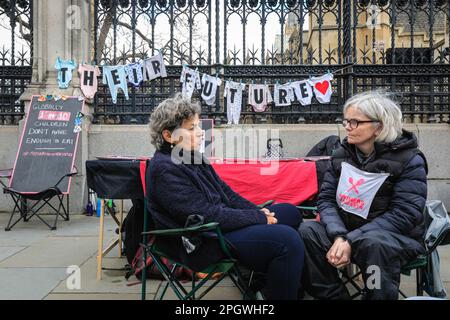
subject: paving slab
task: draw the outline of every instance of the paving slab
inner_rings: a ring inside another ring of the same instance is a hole
[[[125,278],[125,271],[121,270],[103,270],[101,281],[96,279],[97,265],[96,257],[92,257],[81,266],[81,286],[80,290],[69,290],[64,282],[61,282],[52,292],[52,294],[76,293],[79,294],[93,293],[106,294],[139,294],[141,291],[141,285],[139,284],[128,286],[126,285],[135,283],[139,280],[133,276],[127,281]],[[123,268],[127,262],[125,258],[117,258],[105,257],[103,261],[103,268],[119,269]],[[156,293],[162,281],[150,279],[147,282],[147,293],[152,294]]]
[[[0,300],[38,300],[42,299],[62,280],[68,276],[65,268],[0,268],[1,289],[0,292]]]
[[[125,257],[119,258],[118,247],[114,248],[104,259],[103,267],[117,270],[103,270],[103,280],[97,281],[96,277],[98,228],[99,222],[98,218],[72,214],[70,222],[59,221],[57,231],[50,231],[39,220],[34,219],[27,223],[20,222],[11,232],[5,232],[4,227],[9,219],[9,215],[0,213],[0,280],[1,286],[0,299],[38,299],[61,300],[140,300],[141,284],[126,286],[139,281],[133,276],[127,282],[124,277],[125,271],[121,269],[128,263]],[[241,295],[230,279],[225,279],[218,286],[205,296],[205,300],[230,300],[241,299]],[[450,246],[441,246],[439,250],[441,262],[441,277],[448,292],[450,293]],[[65,269],[70,265],[78,265],[81,269],[81,290],[68,290],[66,283],[67,274]],[[410,276],[401,276],[401,289],[410,296],[415,296],[415,273]],[[117,226],[110,217],[106,215],[105,224],[105,246],[116,236],[115,230]],[[162,281],[151,279],[147,281],[147,300],[155,299],[156,293],[161,289]],[[164,299],[177,299],[173,291],[169,289]],[[191,285],[187,282],[186,287]]]
[[[15,231],[26,230],[30,230],[44,232],[48,234],[52,232],[37,216],[33,216],[26,223],[22,220],[18,222],[8,233],[14,233]],[[10,218],[10,213],[0,213],[0,228],[4,230],[7,225]],[[55,215],[47,215],[45,214],[41,216],[45,221],[51,225],[54,223]],[[70,223],[70,221],[65,221],[61,218],[59,218],[57,224],[57,228],[61,228],[66,224]],[[13,218],[13,221],[16,221],[19,215],[16,213]]]
[[[0,230],[8,235],[13,235],[16,233],[31,230],[43,235],[62,235],[60,236],[69,235],[69,236],[76,235],[98,235],[99,225],[99,218],[95,216],[89,216],[78,214],[70,215],[70,221],[65,221],[58,218],[57,230],[52,231],[36,217],[31,218],[28,222],[20,221],[13,227],[11,231],[7,232],[4,231],[10,217],[10,215],[6,213],[0,213]],[[117,226],[112,218],[108,214],[105,218],[105,232],[115,232]],[[44,217],[45,220],[54,223],[50,216]]]
[[[242,300],[242,295],[238,288],[231,286],[219,286],[214,288],[208,293],[205,296],[202,300]],[[169,286],[163,300],[179,300],[173,291]],[[200,295],[208,286],[204,286],[203,288],[199,290],[197,295]],[[156,297],[159,297],[160,291],[163,287],[164,281],[156,294]],[[185,287],[188,289],[191,289],[190,285],[186,283]]]
[[[16,230],[5,232],[3,228],[0,227],[0,246],[21,247],[27,247],[48,237],[51,233],[41,232],[30,232],[30,230]]]
[[[450,258],[448,258],[440,256],[440,272],[441,280],[445,282],[450,282]]]
[[[5,213],[0,213],[0,246],[28,246],[34,243],[51,235],[51,231],[43,224],[39,221],[34,221],[34,219],[26,223],[20,222],[14,227],[11,231],[7,232],[4,230],[8,222],[9,218],[9,214]]]
[[[8,247],[0,246],[0,262],[21,251],[27,247]]]
[[[106,294],[90,293],[79,293],[75,294],[65,293],[59,293],[55,294],[51,293],[43,300],[103,300],[141,300],[141,294],[133,294],[111,293]],[[154,294],[146,294],[146,300],[154,300]]]
[[[72,265],[80,265],[96,252],[97,246],[97,237],[53,237],[48,237],[37,242],[25,249],[0,263],[0,268],[7,267],[59,267],[66,268]]]

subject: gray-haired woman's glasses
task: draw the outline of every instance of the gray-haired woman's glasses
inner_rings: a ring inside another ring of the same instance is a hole
[[[364,123],[378,123],[381,121],[371,120],[367,120],[361,121],[363,120],[349,119],[345,119],[342,121],[342,125],[345,127],[347,127],[348,124],[352,130],[358,128],[359,124]]]

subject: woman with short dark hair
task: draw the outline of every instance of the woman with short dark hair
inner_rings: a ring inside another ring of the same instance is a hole
[[[266,286],[262,291],[267,299],[296,299],[303,265],[303,243],[296,230],[302,221],[302,217],[294,205],[280,204],[261,209],[232,190],[226,183],[221,180],[207,160],[199,152],[202,134],[199,124],[200,107],[178,96],[164,101],[153,111],[150,122],[151,140],[157,150],[151,161],[147,177],[149,212],[157,229],[180,228],[184,227],[189,217],[199,215],[203,217],[205,223],[218,222],[225,238],[232,248],[232,255],[244,266],[251,270],[266,273]],[[165,251],[181,259],[190,267],[198,271],[220,259],[219,250],[212,242],[205,241],[193,253],[187,253],[180,239],[170,238],[161,243]]]

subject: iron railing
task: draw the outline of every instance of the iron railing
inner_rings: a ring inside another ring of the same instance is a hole
[[[19,120],[23,118],[24,114],[24,104],[18,100],[21,95],[31,81],[32,71],[31,67],[33,54],[32,47],[33,30],[32,11],[32,0],[10,0],[8,1],[0,1],[0,30],[2,35],[0,38],[0,125],[18,124]],[[9,34],[9,38],[5,36]]]
[[[102,85],[95,103],[95,121],[103,123],[147,123],[149,115],[158,103],[180,90],[179,77],[183,63],[209,74],[217,74],[224,80],[232,79],[249,83],[271,83],[302,79],[330,71],[335,72],[334,91],[330,104],[319,104],[314,98],[312,106],[302,107],[297,102],[288,107],[269,107],[265,113],[255,113],[247,103],[247,95],[244,94],[242,122],[259,123],[333,123],[340,120],[342,107],[346,99],[356,92],[372,89],[385,89],[395,93],[406,117],[411,121],[446,122],[449,114],[450,80],[450,36],[448,20],[450,16],[448,0],[356,0],[352,1],[334,0],[96,0],[94,14],[95,62],[99,64],[118,64],[138,61],[155,53],[157,49],[162,49],[168,68],[168,78],[146,83],[140,88],[130,88],[132,98],[128,101],[120,100],[115,106],[111,101],[107,87]],[[202,104],[204,117],[213,117],[218,124],[226,121],[225,100],[220,96],[213,107]],[[278,44],[267,46],[267,34],[275,26],[278,30]],[[274,18],[278,21],[275,25],[268,22]],[[201,100],[197,92],[193,100]],[[261,40],[255,45],[257,37]]]
[[[314,98],[311,106],[304,107],[295,102],[289,107],[269,107],[265,113],[255,113],[248,104],[245,93],[241,123],[333,123],[340,120],[343,103],[354,93],[372,89],[385,89],[395,93],[408,121],[435,122],[448,121],[450,98],[450,23],[450,6],[448,0],[197,0],[93,0],[92,62],[98,65],[126,63],[140,61],[162,49],[167,66],[168,77],[144,83],[140,88],[129,87],[130,100],[126,101],[120,93],[117,104],[112,103],[108,87],[101,83],[94,104],[94,123],[146,123],[153,109],[163,100],[180,90],[179,76],[184,63],[202,72],[217,75],[224,81],[231,79],[248,83],[274,83],[302,79],[330,71],[335,73],[334,92],[330,104],[319,104]],[[16,101],[31,79],[32,35],[32,2],[23,0],[0,1],[0,17],[10,25],[11,42],[0,48],[0,81],[1,88],[0,111],[0,124],[17,123],[23,114],[23,105]],[[225,101],[221,91],[213,107],[202,104],[203,116],[213,118],[220,124],[226,121]],[[30,28],[24,34],[28,37],[23,48],[17,45],[17,39],[24,29],[25,21]],[[273,29],[277,29],[277,39],[272,45]],[[201,101],[197,92],[192,99]]]

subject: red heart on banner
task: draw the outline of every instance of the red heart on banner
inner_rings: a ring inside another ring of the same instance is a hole
[[[315,87],[318,91],[324,95],[327,91],[330,84],[329,81],[326,80],[322,82],[317,82],[315,85]]]

